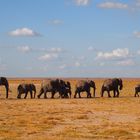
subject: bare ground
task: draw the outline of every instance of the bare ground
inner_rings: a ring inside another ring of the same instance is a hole
[[[124,80],[124,88],[120,98],[100,98],[99,95],[100,87],[103,80],[96,80],[97,86],[97,98],[86,99],[83,92],[83,99],[56,99],[38,99],[26,99],[16,100],[16,86],[22,81],[10,81],[11,85],[12,92],[9,99],[5,99],[4,91],[5,92],[3,87],[0,88],[1,93],[0,106],[0,140],[37,140],[49,139],[52,140],[56,139],[69,140],[73,140],[96,139],[103,140],[101,139],[118,140],[133,139],[140,140],[140,98],[134,98],[133,86],[139,82],[139,80],[126,79],[128,80]],[[36,85],[39,91],[40,83],[38,81],[34,81]],[[73,85],[76,83],[73,79],[72,83]],[[73,89],[74,90],[74,85]]]

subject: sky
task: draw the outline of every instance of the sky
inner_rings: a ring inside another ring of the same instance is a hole
[[[0,0],[0,74],[1,76],[12,77],[140,77],[140,0]]]

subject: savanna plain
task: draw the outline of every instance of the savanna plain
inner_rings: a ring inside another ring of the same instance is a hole
[[[37,89],[37,93],[38,95],[42,79],[40,78],[24,78],[20,79],[18,78],[8,79],[10,87],[12,91],[9,95],[9,99],[5,99],[5,88],[2,86],[0,86],[0,140],[28,140],[45,140],[43,139],[52,140],[75,140],[93,139],[102,140],[106,139],[113,140],[122,140],[129,139],[140,140],[140,97],[134,97],[134,89],[135,85],[140,84],[140,79],[127,78],[123,79],[123,89],[120,93],[120,98],[108,98],[106,92],[103,98],[100,97],[100,90],[104,79],[92,79],[95,81],[97,89],[96,90],[96,98],[86,98],[86,93],[81,93],[82,99],[76,98],[75,100],[73,97],[74,93],[75,85],[78,79],[74,78],[63,79],[70,81],[72,86],[72,99],[62,99],[58,98],[58,94],[57,92],[54,99],[50,99],[51,94],[48,92],[48,99],[43,99],[43,97],[40,99],[30,99],[29,93],[27,99],[16,99],[17,95],[17,88],[18,84],[23,83],[29,83],[31,82],[35,84]],[[113,93],[110,94],[113,96]],[[91,91],[92,94],[92,88]]]

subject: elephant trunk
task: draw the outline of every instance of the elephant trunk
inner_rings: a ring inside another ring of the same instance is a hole
[[[69,89],[69,93],[70,97],[70,99],[72,94],[71,90],[72,89]]]
[[[123,85],[121,83],[120,88],[121,91],[123,89]]]

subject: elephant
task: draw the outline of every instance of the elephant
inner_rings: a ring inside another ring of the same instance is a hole
[[[52,94],[51,98],[54,98],[55,93],[58,92],[59,92],[60,97],[64,98],[67,97],[68,97],[68,92],[67,94],[68,91],[64,81],[62,80],[56,79],[52,80],[54,79],[50,79],[46,80],[43,80],[41,84],[41,88],[39,94],[38,93],[38,98],[40,98],[40,97],[44,92],[44,98],[47,98],[47,92],[51,92]]]
[[[44,92],[44,98],[47,98],[47,92],[51,92],[52,94],[52,99],[56,91],[57,93],[59,86],[59,79],[52,80],[50,79],[46,79],[48,80],[43,80],[41,84],[41,88],[39,93],[37,97],[40,98],[40,97]]]
[[[138,91],[139,93],[140,91],[140,84],[136,86],[135,89],[135,93],[134,97],[138,97],[137,96],[139,97]]]
[[[60,88],[61,86],[59,93],[61,98],[69,98],[70,97],[71,99],[71,93],[72,95],[71,89],[71,85],[69,81],[60,80]],[[69,95],[68,96],[68,94],[69,94]]]
[[[102,86],[101,91],[101,97],[103,97],[104,91],[107,91],[108,93],[108,97],[111,97],[110,92],[111,91],[113,91],[114,95],[113,97],[119,97],[119,89],[122,90],[123,86],[123,84],[122,79],[118,78],[112,78],[114,79],[109,79],[105,80]],[[117,96],[116,94],[117,91]]]
[[[74,98],[76,98],[77,92],[79,94],[79,98],[81,98],[81,97],[80,93],[86,91],[87,93],[87,98],[90,98],[88,97],[92,98],[91,97],[90,88],[92,87],[94,89],[93,93],[93,97],[95,97],[95,91],[96,89],[95,82],[91,80],[82,80],[78,81],[76,85]]]
[[[6,89],[6,98],[8,98],[8,91],[10,91],[9,86],[8,80],[4,77],[0,77],[0,85],[4,85]]]
[[[30,97],[32,98],[30,99],[35,98],[36,94],[36,88],[34,84],[20,84],[17,89],[18,93],[17,98],[21,98],[21,94],[25,93],[25,95],[24,99],[26,99],[28,92],[30,92]],[[33,93],[34,91],[34,95],[33,97]]]

